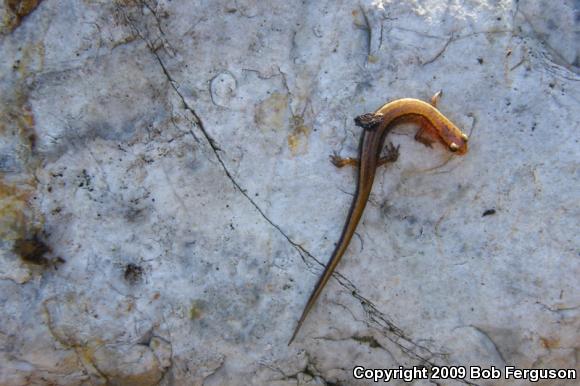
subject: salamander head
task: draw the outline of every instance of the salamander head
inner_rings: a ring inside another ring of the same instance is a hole
[[[366,130],[373,130],[377,128],[379,124],[383,121],[383,114],[379,113],[366,113],[356,117],[354,120],[356,125]]]
[[[439,131],[439,135],[443,144],[447,146],[448,150],[458,155],[463,155],[467,153],[468,149],[468,136],[464,133],[452,123],[445,125],[445,128]]]

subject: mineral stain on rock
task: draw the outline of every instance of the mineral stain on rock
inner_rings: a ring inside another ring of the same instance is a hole
[[[279,131],[287,127],[289,121],[291,130],[287,137],[288,148],[293,156],[306,152],[307,148],[307,140],[311,130],[309,127],[304,124],[304,118],[299,115],[294,115],[290,116],[288,106],[289,98],[288,94],[272,93],[273,94],[258,104],[255,110],[254,116],[254,120],[257,126],[262,130],[270,133]]]
[[[23,237],[26,229],[26,224],[30,215],[28,205],[28,200],[30,195],[30,191],[5,183],[0,178],[0,240],[16,240]]]
[[[4,183],[0,177],[0,242],[5,241],[12,242],[12,252],[26,263],[30,263],[36,265],[47,265],[51,263],[61,263],[65,261],[62,258],[50,259],[45,256],[51,252],[50,248],[45,242],[42,236],[42,232],[34,224],[34,212],[30,207],[29,203],[31,191],[23,188]]]
[[[17,28],[20,24],[23,18],[31,13],[39,4],[43,0],[4,0],[5,6],[8,11],[7,15],[5,15],[5,20],[3,20],[3,24],[11,31]]]
[[[255,122],[260,129],[273,131],[278,130],[284,127],[286,122],[286,116],[288,112],[288,101],[289,99],[287,94],[275,93],[271,93],[273,94],[258,104],[255,110],[254,118]]]
[[[305,125],[303,117],[295,115],[292,119],[292,123],[293,131],[289,134],[288,139],[288,145],[291,152],[293,156],[303,153],[307,152],[308,137],[310,133],[311,129]]]

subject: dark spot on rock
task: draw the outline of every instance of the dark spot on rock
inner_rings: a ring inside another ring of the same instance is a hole
[[[127,221],[132,223],[140,221],[144,219],[145,217],[144,209],[132,206],[127,209],[125,213],[125,217]]]
[[[88,173],[86,169],[83,169],[81,173],[82,174],[77,175],[77,179],[79,180],[78,185],[78,187],[87,189],[90,193],[94,190],[92,186],[92,179],[90,175]]]
[[[138,265],[131,263],[130,263],[125,266],[124,275],[124,279],[129,283],[133,285],[136,284],[141,281],[143,274],[144,271],[142,267]]]
[[[13,248],[13,252],[19,256],[25,262],[38,265],[47,265],[51,261],[44,256],[51,251],[50,247],[35,233],[31,238],[22,238],[15,241]]]
[[[492,209],[485,210],[483,214],[482,213],[482,217],[488,216],[490,215],[494,215],[496,212],[496,210],[492,208]]]
[[[30,143],[30,148],[33,152],[34,151],[36,147],[37,139],[36,135],[33,133],[32,133],[28,135],[29,145]]]

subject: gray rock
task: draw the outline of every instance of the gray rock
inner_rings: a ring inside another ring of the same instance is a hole
[[[347,1],[231,1],[189,2],[176,0],[95,2],[7,1],[0,5],[0,305],[0,384],[224,385],[235,384],[277,385],[375,384],[353,379],[353,367],[392,369],[439,365],[577,369],[580,344],[578,141],[580,85],[577,2],[533,2]],[[356,156],[360,132],[351,119],[400,97],[427,99],[441,88],[444,93],[438,108],[470,135],[470,152],[455,158],[437,144],[431,150],[413,140],[414,128],[401,125],[387,139],[402,147],[398,163],[379,170],[371,198],[348,252],[291,347],[286,344],[311,291],[339,236],[355,190],[356,170],[334,168],[328,155]],[[498,384],[497,380],[473,380],[477,384]],[[465,381],[439,380],[440,384],[461,384]],[[525,380],[499,381],[527,385]]]

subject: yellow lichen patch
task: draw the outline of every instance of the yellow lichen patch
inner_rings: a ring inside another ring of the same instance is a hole
[[[189,318],[192,320],[196,320],[202,317],[203,313],[203,304],[200,302],[195,300],[191,302],[191,306],[189,312]]]
[[[19,92],[15,92],[11,95],[0,95],[0,135],[7,135],[12,132],[14,127],[19,127],[20,125],[14,121],[19,121],[19,113],[20,107],[26,103],[27,98]]]
[[[258,104],[255,110],[254,119],[257,126],[263,130],[280,130],[285,126],[287,113],[288,113],[288,94],[274,93],[272,95]]]
[[[4,95],[0,95],[0,133],[7,148],[12,150],[7,153],[13,164],[18,165],[15,169],[9,171],[32,172],[38,165],[39,159],[33,155],[37,140],[35,124],[35,119],[32,108],[28,100],[28,95],[21,89],[17,88],[12,90],[12,94]],[[33,180],[32,176],[19,175],[18,179]],[[13,174],[11,178],[16,177]]]
[[[308,137],[310,133],[310,128],[304,125],[304,121],[303,117],[294,115],[292,119],[293,127],[293,131],[289,134],[288,139],[288,145],[291,152],[294,157],[298,154],[303,154],[307,151]]]
[[[22,238],[26,233],[27,225],[26,214],[28,199],[30,193],[14,186],[6,184],[0,180],[0,239],[8,241],[13,241]]]

